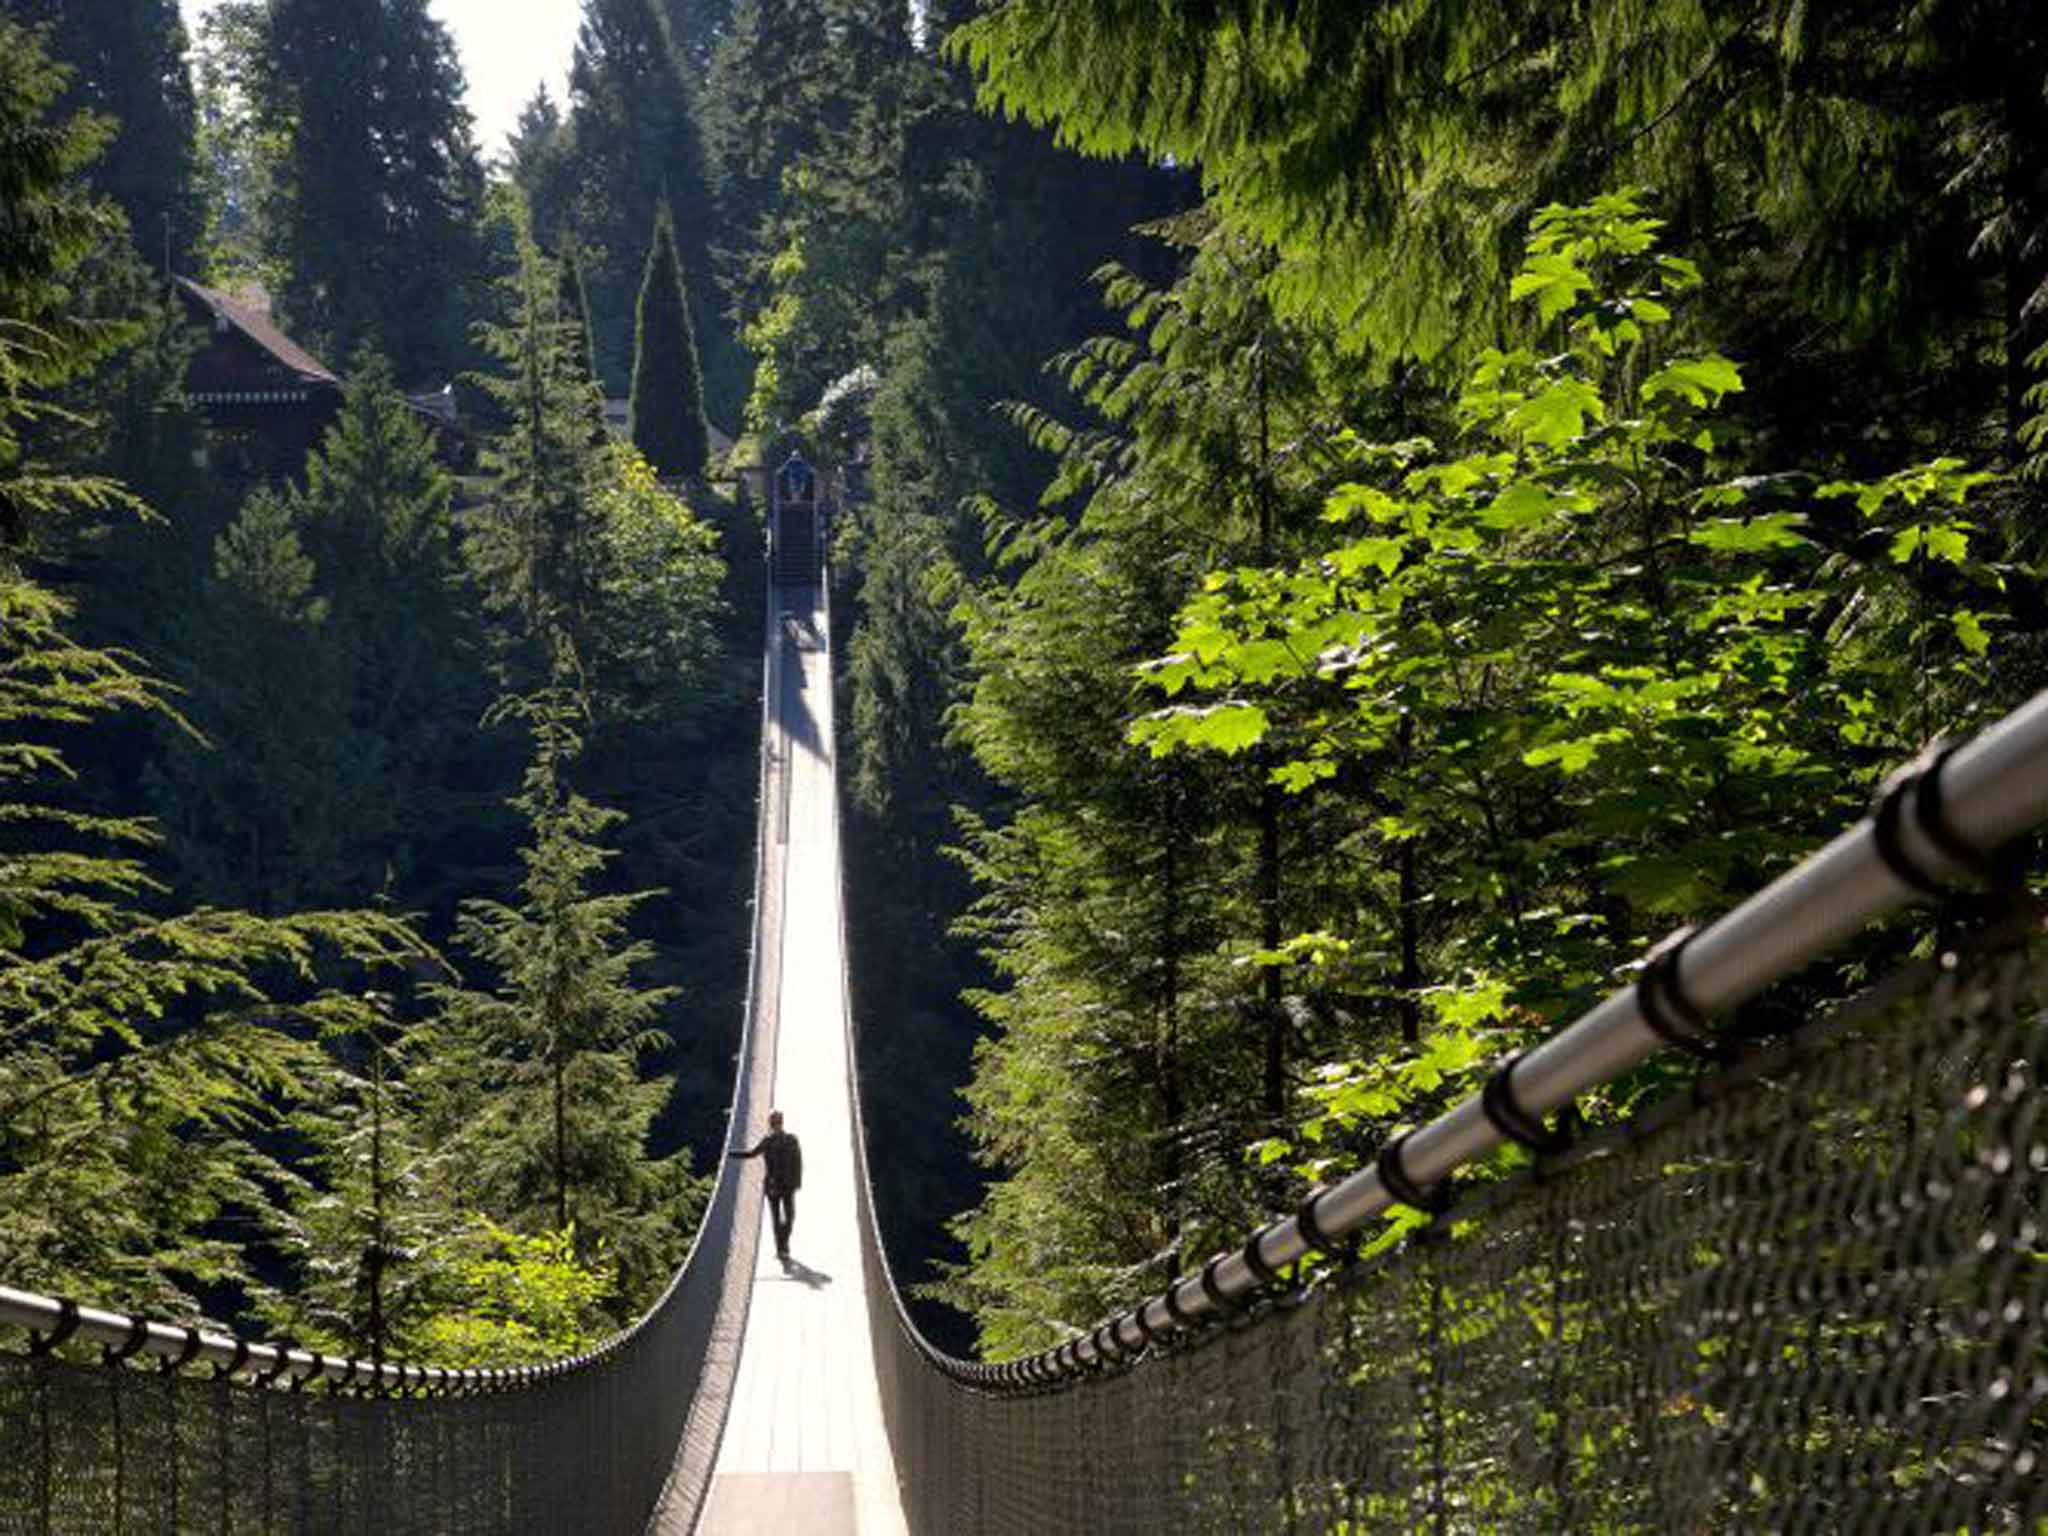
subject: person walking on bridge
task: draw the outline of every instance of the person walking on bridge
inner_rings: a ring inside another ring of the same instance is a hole
[[[801,1184],[802,1160],[799,1138],[783,1130],[784,1118],[780,1110],[770,1110],[768,1133],[750,1149],[733,1149],[729,1155],[738,1159],[761,1157],[764,1163],[765,1187],[779,1260],[787,1265],[790,1260],[789,1248],[795,1217],[795,1195]]]

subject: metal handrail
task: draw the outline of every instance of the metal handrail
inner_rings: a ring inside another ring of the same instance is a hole
[[[0,1327],[28,1332],[34,1352],[45,1352],[69,1342],[96,1343],[118,1351],[122,1358],[149,1356],[173,1371],[200,1364],[254,1383],[289,1388],[324,1382],[336,1391],[379,1396],[463,1396],[523,1390],[607,1363],[664,1311],[700,1258],[709,1216],[743,1176],[743,1166],[722,1158],[705,1215],[686,1255],[659,1297],[633,1322],[584,1352],[528,1366],[454,1369],[399,1362],[378,1362],[299,1348],[288,1341],[262,1343],[218,1328],[175,1324],[109,1310],[0,1284]],[[768,801],[772,765],[768,725],[780,649],[771,580],[764,601],[760,750],[757,755],[757,814],[754,898],[757,914],[763,888],[767,841],[760,823]],[[727,1110],[728,1129],[742,1112],[747,1086],[746,1066],[753,1046],[761,959],[758,923],[750,925],[748,970],[732,1094]]]
[[[1142,1358],[1161,1340],[1217,1320],[1273,1287],[1279,1272],[1317,1251],[1331,1251],[1393,1205],[1428,1199],[1456,1170],[1484,1159],[1506,1143],[1541,1139],[1543,1118],[1666,1050],[1684,1046],[1706,1055],[1721,1048],[1705,1017],[1739,1006],[1883,917],[1933,895],[1944,885],[1982,871],[1991,853],[2048,819],[2048,690],[1965,744],[1931,751],[1886,782],[1877,810],[1705,929],[1674,935],[1643,958],[1639,983],[1614,993],[1547,1041],[1495,1064],[1488,1088],[1383,1148],[1376,1164],[1312,1192],[1294,1215],[1271,1221],[1147,1300],[1059,1346],[1017,1360],[992,1364],[954,1358],[924,1339],[902,1305],[883,1253],[882,1264],[899,1324],[931,1366],[963,1385],[998,1393],[1040,1391]],[[859,1177],[867,1177],[863,1135]]]

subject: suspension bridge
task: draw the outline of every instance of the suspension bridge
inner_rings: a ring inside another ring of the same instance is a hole
[[[458,1371],[362,1362],[0,1287],[0,1532],[246,1532],[991,1533],[1871,1530],[2048,1530],[2048,1133],[2039,1076],[2048,1064],[2040,917],[1990,853],[2048,817],[2048,695],[1964,746],[1931,754],[1891,780],[1872,815],[1720,921],[1659,947],[1627,986],[1541,1046],[1499,1064],[1473,1096],[1138,1306],[1032,1359],[990,1365],[946,1357],[910,1324],[876,1234],[846,975],[833,745],[831,617],[813,507],[781,510],[765,633],[754,937],[729,1139],[751,1141],[774,1103],[804,1139],[807,1169],[789,1265],[763,1250],[758,1162],[725,1162],[691,1255],[647,1316],[587,1355],[527,1369]],[[1890,913],[1970,880],[2001,894],[1927,956],[1791,1033],[1764,1040],[1745,1028],[1744,1003]],[[1687,1086],[1601,1135],[1572,1134],[1571,1105],[1662,1051],[1697,1059]],[[1357,1243],[1395,1203],[1434,1217],[1400,1246],[1360,1260]],[[1452,1173],[1520,1145],[1521,1172],[1452,1188]]]

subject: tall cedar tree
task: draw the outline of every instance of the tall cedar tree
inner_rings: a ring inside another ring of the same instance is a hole
[[[377,778],[365,771],[368,745],[349,728],[344,656],[327,637],[328,608],[289,492],[265,487],[252,494],[215,543],[212,575],[177,636],[173,675],[192,682],[186,713],[204,736],[196,741],[179,731],[166,743],[153,777],[154,804],[171,834],[179,884],[210,901],[243,903],[274,914],[351,889],[359,897],[374,893],[381,865],[362,861],[358,831],[368,829],[372,846],[383,849],[385,804]]]
[[[101,135],[86,121],[53,113],[65,78],[18,23],[0,19],[0,190],[13,214],[0,241],[0,509],[0,613],[5,615],[0,717],[12,746],[0,762],[0,818],[12,829],[0,884],[0,1265],[17,1283],[125,1307],[195,1314],[194,1287],[226,1282],[261,1292],[244,1244],[225,1236],[224,1219],[265,1209],[278,1174],[264,1143],[276,1104],[312,1076],[318,1061],[297,1030],[323,953],[369,968],[418,953],[402,926],[362,914],[306,914],[271,922],[228,909],[173,913],[143,860],[157,838],[146,821],[74,810],[68,747],[80,730],[124,710],[165,710],[164,691],[125,658],[75,642],[67,631],[72,608],[34,575],[35,543],[56,526],[131,501],[117,483],[72,474],[37,457],[29,439],[51,419],[44,391],[78,381],[122,338],[119,328],[79,324],[69,311],[76,274],[94,245],[120,229],[119,215],[79,190]],[[349,1008],[352,999],[314,998],[320,1008]]]
[[[646,235],[664,202],[680,214],[685,273],[696,273],[689,291],[696,330],[710,341],[723,329],[710,281],[703,233],[714,225],[706,184],[695,85],[672,47],[658,0],[586,0],[572,62],[567,120],[522,185],[530,195],[537,237],[554,249],[573,238],[587,256],[583,271],[594,325],[597,373],[608,395],[625,389],[632,361],[634,301]]]
[[[105,116],[115,124],[114,134],[90,172],[92,183],[126,213],[138,247],[153,269],[191,270],[193,256],[205,234],[205,208],[199,185],[196,96],[188,64],[188,40],[176,0],[20,0],[9,8],[17,21],[43,29],[47,50],[72,70],[63,105]]]
[[[450,1309],[449,1247],[464,1225],[446,1180],[435,1177],[442,1155],[425,1140],[419,1088],[420,1064],[437,1043],[433,1026],[399,1018],[396,998],[374,994],[321,1020],[321,1039],[328,1055],[319,1095],[290,1119],[305,1148],[305,1175],[286,1184],[289,1215],[279,1229],[279,1247],[298,1269],[289,1293],[265,1309],[276,1325],[310,1346],[378,1361],[394,1355],[418,1362],[432,1325]]]
[[[489,495],[465,517],[467,560],[489,605],[522,618],[522,640],[538,651],[524,661],[545,677],[560,646],[585,656],[597,598],[600,551],[591,492],[600,456],[592,431],[598,406],[593,387],[576,369],[588,336],[581,313],[565,309],[562,283],[555,268],[522,229],[517,268],[500,285],[511,305],[511,317],[484,329],[482,346],[498,368],[478,379],[504,423],[482,455],[490,481]]]
[[[903,178],[904,147],[923,88],[903,8],[882,0],[827,0],[823,5],[793,5],[784,0],[741,0],[715,57],[709,122],[720,209],[722,281],[757,367],[746,412],[750,428],[771,433],[785,428],[813,406],[829,383],[878,359],[889,323],[914,302],[906,280],[916,246],[906,222],[908,186]]]
[[[582,261],[573,240],[564,244],[557,258],[559,291],[557,301],[565,325],[571,327],[563,366],[573,379],[587,385],[596,394],[600,385],[596,365],[596,343],[587,290],[582,275]]]
[[[844,106],[833,100],[837,62],[830,45],[828,5],[786,0],[735,0],[730,21],[711,56],[703,129],[708,164],[719,211],[721,282],[742,313],[758,308],[762,261],[772,246],[767,223],[780,198],[784,175],[816,142],[832,116],[843,115]]]
[[[446,381],[469,359],[467,324],[477,311],[482,255],[478,235],[485,182],[453,39],[422,0],[273,0],[246,32],[258,54],[247,66],[260,143],[270,160],[263,234],[266,253],[283,276],[275,295],[283,320],[298,338],[331,356],[346,356],[365,343],[385,353],[406,385]]]
[[[630,440],[662,477],[676,479],[700,479],[708,464],[709,442],[703,407],[702,381],[672,221],[665,205],[656,216],[636,312],[636,340],[630,408]]]
[[[995,1033],[978,1054],[971,1127],[998,1179],[962,1230],[979,1256],[961,1296],[979,1313],[988,1345],[1006,1351],[1052,1316],[1078,1316],[1145,1285],[1261,1208],[1261,1189],[1232,1151],[1283,1126],[1291,1048],[1328,1004],[1311,984],[1282,995],[1280,971],[1248,961],[1327,916],[1314,902],[1334,881],[1296,872],[1306,839],[1300,805],[1274,806],[1266,765],[1249,756],[1157,764],[1125,746],[1133,668],[1156,651],[1211,560],[1231,564],[1298,548],[1320,502],[1304,490],[1327,465],[1336,390],[1304,374],[1305,339],[1275,323],[1246,279],[1257,259],[1225,241],[1166,295],[1124,274],[1110,294],[1134,309],[1130,338],[1088,344],[1064,359],[1070,379],[1111,430],[1071,433],[1030,408],[1014,415],[1063,460],[1035,520],[998,519],[989,530],[1006,556],[966,609],[973,693],[956,715],[959,734],[1017,809],[969,826],[965,849],[981,895],[965,927],[983,941],[998,982],[975,999]],[[1038,1098],[1063,1055],[1098,1053],[1090,1091],[1045,1098],[1040,1133],[1014,1112],[1024,1098]],[[1152,330],[1138,318],[1170,307],[1176,324]],[[1269,446],[1290,446],[1284,473]]]
[[[693,83],[702,90],[717,42],[729,25],[734,8],[734,0],[662,0],[662,10],[674,50],[686,68]]]

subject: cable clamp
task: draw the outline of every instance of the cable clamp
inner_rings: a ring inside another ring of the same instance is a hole
[[[1284,1283],[1283,1278],[1264,1258],[1260,1250],[1261,1239],[1265,1229],[1253,1234],[1243,1247],[1240,1256],[1245,1266],[1261,1287],[1279,1287]]]
[[[1125,1353],[1121,1340],[1116,1339],[1113,1321],[1098,1326],[1090,1337],[1095,1347],[1095,1357],[1098,1362],[1107,1363],[1112,1361],[1121,1362]]]
[[[1689,926],[1675,930],[1651,950],[1636,977],[1635,994],[1637,1010],[1646,1027],[1661,1040],[1703,1061],[1725,1061],[1730,1053],[1725,1043],[1718,1039],[1706,1017],[1683,993],[1678,983],[1678,961],[1697,931]]]
[[[184,1330],[184,1342],[176,1356],[167,1356],[161,1362],[161,1371],[167,1375],[176,1374],[196,1359],[203,1347],[203,1337],[198,1327],[186,1326]]]
[[[1130,1315],[1148,1347],[1160,1344],[1160,1336],[1150,1323],[1146,1315],[1150,1302],[1141,1302]]]
[[[1198,1276],[1198,1284],[1213,1309],[1221,1316],[1245,1311],[1246,1304],[1243,1299],[1232,1297],[1224,1290],[1216,1276],[1217,1269],[1231,1256],[1227,1253],[1217,1253],[1205,1262]]]
[[[1481,1108],[1487,1120],[1502,1137],[1523,1147],[1539,1158],[1555,1156],[1570,1146],[1571,1137],[1563,1130],[1547,1128],[1540,1116],[1525,1109],[1515,1097],[1511,1076],[1524,1053],[1515,1052],[1508,1055],[1488,1078],[1481,1095]]]
[[[80,1327],[80,1307],[76,1301],[68,1298],[59,1298],[59,1316],[56,1323],[48,1333],[30,1332],[28,1348],[31,1356],[38,1358],[48,1356],[72,1337]]]
[[[296,1344],[289,1337],[275,1339],[271,1346],[275,1352],[276,1362],[271,1369],[256,1376],[253,1381],[257,1386],[270,1387],[291,1369],[290,1355]]]
[[[1972,847],[1945,818],[1941,772],[1962,743],[1938,737],[1911,761],[1897,769],[1881,784],[1872,809],[1873,844],[1881,862],[1900,883],[1927,896],[1943,894],[1944,878],[1916,863],[1906,849],[1900,831],[1910,797],[1914,829],[1950,865],[1993,888],[2011,888],[2018,883],[2015,870],[1995,854]]]
[[[1319,1187],[1310,1192],[1297,1209],[1296,1222],[1298,1230],[1316,1249],[1333,1257],[1349,1261],[1355,1249],[1355,1239],[1338,1236],[1327,1231],[1322,1225],[1317,1213],[1317,1204],[1328,1192],[1327,1187]]]
[[[102,1346],[103,1363],[110,1366],[122,1363],[131,1358],[141,1350],[149,1338],[149,1323],[144,1317],[133,1316],[128,1319],[127,1333],[119,1344]]]
[[[1133,1314],[1120,1314],[1110,1320],[1109,1328],[1117,1346],[1117,1352],[1120,1360],[1128,1361],[1140,1355],[1149,1346],[1150,1338],[1141,1327],[1137,1329],[1138,1341],[1134,1344],[1126,1339],[1123,1330],[1127,1323],[1135,1325]]]
[[[1402,1162],[1402,1148],[1415,1132],[1409,1130],[1390,1140],[1380,1148],[1375,1161],[1375,1168],[1380,1184],[1394,1200],[1427,1215],[1439,1214],[1447,1206],[1447,1189],[1440,1183],[1435,1189],[1426,1190],[1409,1177]]]
[[[251,1346],[247,1339],[237,1336],[234,1340],[234,1352],[230,1361],[224,1365],[215,1362],[213,1368],[213,1379],[217,1381],[231,1379],[246,1366],[250,1355]]]

